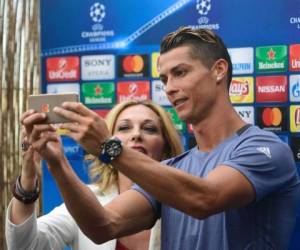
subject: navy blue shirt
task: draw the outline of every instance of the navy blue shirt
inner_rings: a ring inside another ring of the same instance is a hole
[[[210,171],[221,165],[225,165],[234,168],[242,173],[252,184],[256,193],[256,198],[254,202],[242,208],[225,211],[211,216],[203,220],[196,219],[180,211],[159,202],[137,185],[133,188],[145,195],[162,221],[161,245],[163,250],[234,250],[251,249],[255,250],[282,249],[287,249],[295,223],[297,206],[300,195],[300,183],[292,153],[288,145],[282,142],[275,134],[262,130],[255,126],[251,126],[241,134],[237,133],[224,141],[209,153],[200,151],[196,147],[182,154],[163,163],[182,170],[198,177],[205,178]],[[176,189],[173,194],[176,196]]]

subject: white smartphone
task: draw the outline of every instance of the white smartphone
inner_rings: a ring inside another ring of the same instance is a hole
[[[39,112],[43,112],[46,113],[47,117],[45,123],[52,124],[69,122],[69,120],[68,120],[63,117],[58,115],[59,114],[54,113],[53,108],[57,106],[61,106],[63,102],[78,102],[79,100],[78,94],[72,93],[65,93],[61,94],[46,94],[30,95],[28,98],[28,105],[29,109],[33,109]]]

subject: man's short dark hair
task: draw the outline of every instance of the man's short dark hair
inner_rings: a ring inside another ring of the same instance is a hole
[[[232,77],[232,63],[227,49],[224,43],[220,37],[210,30],[206,29],[192,29],[188,27],[182,27],[177,30],[166,35],[163,39],[160,46],[160,53],[162,54],[167,52],[172,49],[186,45],[190,45],[192,50],[191,56],[194,58],[199,59],[206,67],[211,68],[215,62],[219,59],[223,59],[227,61],[228,65],[227,78],[227,86],[229,91],[229,89]]]

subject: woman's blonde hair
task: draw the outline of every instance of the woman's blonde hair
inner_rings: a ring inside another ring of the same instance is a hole
[[[183,152],[183,148],[181,142],[180,137],[171,119],[169,114],[160,106],[156,104],[151,101],[142,101],[128,100],[120,103],[113,107],[107,115],[105,119],[108,127],[109,131],[112,135],[115,128],[116,121],[121,112],[127,108],[133,106],[139,105],[143,105],[149,108],[157,114],[161,121],[162,129],[162,134],[164,138],[165,144],[165,149],[162,160],[170,158],[175,156]],[[94,157],[92,165],[90,169],[90,177],[100,189],[102,191],[109,189],[112,185],[116,183],[117,179],[117,172],[112,166],[108,166],[104,164]]]

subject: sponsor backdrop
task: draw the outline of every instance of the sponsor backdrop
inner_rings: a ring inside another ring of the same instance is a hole
[[[143,100],[150,99],[163,106],[170,114],[177,128],[182,133],[182,141],[186,149],[195,145],[191,126],[179,120],[166,97],[163,86],[159,79],[156,64],[159,53],[159,43],[163,35],[183,25],[210,28],[223,37],[233,62],[233,78],[230,90],[230,98],[240,116],[247,122],[278,134],[282,140],[291,146],[298,166],[300,163],[300,0],[294,0],[260,0],[245,1],[227,0],[223,1],[211,0],[150,0],[129,0],[121,2],[116,0],[75,0],[71,2],[66,0],[41,0],[41,29],[42,93],[51,93],[75,92],[79,94],[81,102],[91,108],[102,117],[117,103],[129,99]],[[76,172],[84,182],[88,183],[88,163],[84,162],[84,152],[77,143],[63,136],[64,149]],[[43,195],[43,208],[46,213],[62,200],[45,166],[43,166]],[[295,237],[291,244],[291,250],[300,245],[300,240]],[[300,218],[297,219],[296,233],[300,234]]]

